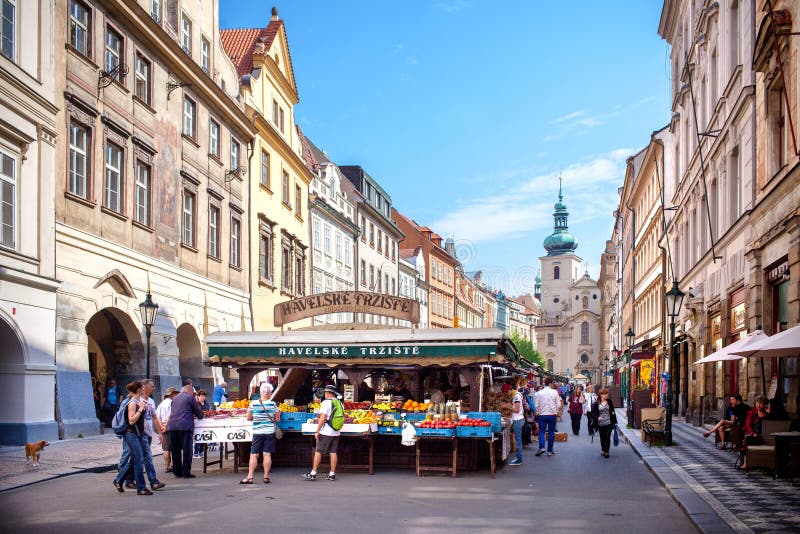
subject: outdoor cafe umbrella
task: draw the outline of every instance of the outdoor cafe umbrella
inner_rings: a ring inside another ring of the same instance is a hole
[[[754,357],[769,358],[790,357],[800,355],[800,325],[771,336],[765,336],[758,342],[751,345],[738,347],[732,352],[743,357]]]
[[[719,350],[695,362],[695,365],[709,362],[739,360],[746,358],[736,353],[741,350],[747,350],[747,348],[756,344],[768,338],[761,330],[757,330],[749,336],[742,338],[731,344],[726,346]]]

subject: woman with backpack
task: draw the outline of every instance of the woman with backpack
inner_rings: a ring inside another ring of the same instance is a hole
[[[134,476],[138,495],[150,495],[154,494],[146,486],[144,474],[144,426],[145,418],[144,413],[148,406],[147,400],[143,396],[143,384],[139,381],[133,381],[127,385],[128,397],[124,409],[125,430],[122,437],[126,444],[133,459]],[[124,480],[127,474],[127,470],[120,470],[113,483],[119,493],[124,493]]]
[[[583,407],[585,399],[582,386],[578,386],[572,393],[569,398],[568,407],[568,413],[570,414],[573,434],[577,437],[579,434],[583,412]]]

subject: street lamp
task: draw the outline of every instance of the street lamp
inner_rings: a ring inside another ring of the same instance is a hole
[[[627,347],[626,358],[627,367],[626,374],[626,389],[625,394],[628,410],[631,409],[632,374],[632,370],[630,366],[631,360],[631,350],[634,342],[635,334],[630,326],[629,329],[624,335]]]
[[[672,422],[673,402],[672,381],[673,375],[677,361],[676,346],[674,339],[675,335],[675,319],[679,314],[683,299],[685,295],[679,288],[677,281],[673,281],[672,287],[666,294],[667,313],[670,318],[670,354],[669,369],[667,375],[667,387],[665,413],[664,442],[665,446],[672,446]]]
[[[146,371],[145,369],[146,378],[150,379],[150,346],[151,328],[154,324],[158,309],[158,305],[152,301],[151,295],[149,289],[148,289],[145,300],[139,304],[139,309],[142,322],[145,328],[146,340]]]

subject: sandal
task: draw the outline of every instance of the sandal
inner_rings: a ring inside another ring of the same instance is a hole
[[[242,480],[241,479],[240,484],[253,484],[254,482],[253,478],[246,478]]]
[[[263,482],[265,484],[269,484],[271,482],[269,477],[264,477]]]

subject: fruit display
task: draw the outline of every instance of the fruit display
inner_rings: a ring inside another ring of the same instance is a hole
[[[457,426],[478,427],[490,427],[491,423],[489,421],[478,419],[474,419],[466,418],[459,420],[456,424]]]
[[[317,402],[312,402],[314,403],[309,403],[308,408],[308,412],[316,412],[320,409],[321,403]]]
[[[249,408],[250,401],[246,399],[239,399],[239,400],[222,403],[219,406],[220,409],[244,409]]]
[[[378,410],[384,412],[398,411],[403,407],[403,403],[399,401],[395,401],[393,402],[387,402],[374,404],[372,407],[373,409]]]
[[[372,403],[369,401],[358,402],[348,401],[343,401],[342,403],[345,410],[365,410],[370,408]]]
[[[435,405],[432,403],[420,403],[410,399],[404,402],[400,409],[408,412],[427,411]]]
[[[434,421],[424,420],[426,421],[421,421],[415,424],[416,428],[439,429],[453,429],[457,426],[456,422],[448,420],[432,420]]]
[[[299,411],[297,407],[297,406],[286,404],[288,403],[280,403],[278,408],[280,412],[292,413],[297,412]]]

